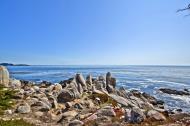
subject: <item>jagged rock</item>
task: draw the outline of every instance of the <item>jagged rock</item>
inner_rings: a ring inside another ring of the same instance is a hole
[[[83,126],[84,124],[82,121],[78,120],[74,120],[72,121],[67,125],[70,126]]]
[[[143,122],[146,118],[145,114],[143,113],[141,109],[133,107],[130,114],[129,121],[129,122],[134,123],[139,123]]]
[[[74,108],[79,109],[83,109],[84,108],[80,103],[76,103],[74,106]]]
[[[66,102],[65,105],[66,108],[70,108],[74,105],[70,102]]]
[[[82,87],[84,91],[87,91],[87,87],[86,82],[82,74],[76,74],[76,82],[81,84]]]
[[[182,95],[190,95],[190,92],[182,91],[175,90],[173,89],[162,88],[158,90],[162,91],[164,93],[169,94]]]
[[[108,116],[115,117],[116,115],[116,113],[115,113],[113,108],[110,106],[106,106],[104,107],[97,112],[97,115],[100,116]]]
[[[59,103],[63,103],[71,101],[77,98],[80,98],[81,95],[76,88],[72,87],[74,88],[67,89],[63,89],[58,96],[57,99]]]
[[[36,91],[34,92],[39,92],[40,90],[39,86],[33,86],[33,89]]]
[[[92,88],[92,76],[90,75],[89,74],[86,78],[86,83],[88,91],[90,91]]]
[[[93,114],[91,115],[84,120],[84,123],[90,122],[95,120],[99,117],[95,114]]]
[[[10,80],[9,84],[11,88],[17,89],[21,88],[21,81],[19,80],[14,79],[10,79]]]
[[[9,73],[6,67],[2,66],[0,66],[0,85],[2,85],[6,87],[10,86],[9,85]]]
[[[151,120],[156,121],[162,121],[166,120],[166,117],[162,114],[155,110],[149,110],[147,113],[147,115]]]
[[[43,112],[37,111],[38,112],[34,112],[34,115],[37,117],[41,117],[45,114]]]
[[[49,103],[51,104],[52,108],[58,109],[56,108],[58,108],[58,104],[56,99],[54,97],[50,96],[49,98],[48,96]]]
[[[62,118],[58,121],[59,123],[62,122],[70,122],[70,120],[74,118],[78,113],[74,110],[70,110],[72,111],[67,111],[62,114]]]
[[[116,86],[116,79],[112,77],[111,73],[109,71],[106,75],[106,81],[107,87],[109,85],[113,86],[114,89]]]
[[[96,89],[101,91],[106,90],[106,86],[105,82],[101,81],[96,81],[95,80],[94,85]]]
[[[4,113],[6,115],[12,115],[13,113],[13,111],[11,110],[5,110]]]
[[[42,101],[37,101],[37,102],[31,105],[31,107],[35,110],[43,112],[45,112],[49,111],[51,107]]]
[[[24,104],[20,104],[17,108],[17,112],[23,114],[29,113],[31,110],[29,105],[27,104],[29,103],[22,103]]]
[[[114,87],[112,85],[108,85],[107,88],[108,93],[114,93],[115,91]]]
[[[57,83],[56,85],[55,83],[53,90],[56,90],[54,91],[60,92],[62,89],[62,85]]]
[[[122,105],[122,106],[129,107],[138,107],[130,101],[120,96],[112,94],[109,94],[109,98],[110,97],[118,103]]]
[[[106,81],[105,77],[103,76],[98,76],[98,81]]]

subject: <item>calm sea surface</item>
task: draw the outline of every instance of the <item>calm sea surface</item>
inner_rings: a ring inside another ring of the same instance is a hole
[[[54,82],[59,82],[66,79],[73,77],[77,73],[82,73],[85,77],[87,74],[91,74],[95,77],[101,75],[105,75],[108,71],[112,73],[117,79],[117,85],[118,87],[122,86],[130,90],[135,89],[146,92],[156,97],[165,101],[167,108],[181,108],[185,111],[190,111],[190,96],[182,96],[170,95],[164,94],[158,91],[159,88],[164,87],[181,90],[185,88],[190,89],[190,66],[10,66],[8,68],[12,77],[18,79],[28,80],[37,82],[37,83],[43,80]]]

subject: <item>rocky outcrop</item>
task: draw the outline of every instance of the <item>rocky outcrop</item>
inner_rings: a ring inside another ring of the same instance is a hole
[[[2,85],[6,87],[10,86],[9,85],[9,73],[6,67],[2,66],[0,66],[0,85]]]
[[[190,95],[190,92],[186,91],[180,91],[172,89],[164,88],[160,88],[162,89],[158,89],[162,92],[168,94],[181,95]]]
[[[78,74],[74,77],[63,81],[58,84],[51,84],[51,82],[47,82],[45,81],[39,85],[36,85],[32,82],[27,81],[11,80],[9,89],[17,90],[14,97],[16,106],[9,110],[5,111],[7,116],[15,117],[28,118],[33,121],[37,124],[42,125],[56,125],[54,126],[64,125],[68,126],[97,125],[101,126],[108,125],[121,125],[121,126],[137,124],[144,125],[154,125],[151,123],[158,122],[162,124],[168,120],[170,120],[170,113],[165,110],[163,101],[159,100],[152,96],[146,93],[141,92],[137,90],[127,90],[122,87],[118,89],[116,86],[116,80],[109,72],[104,76],[98,76],[97,78],[93,78],[90,74],[85,80],[82,74]]]

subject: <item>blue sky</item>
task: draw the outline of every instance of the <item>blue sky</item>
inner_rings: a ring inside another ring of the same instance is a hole
[[[190,33],[189,29],[190,23],[190,17],[183,18],[188,12],[176,13],[177,9],[182,8],[188,5],[189,0],[0,0],[0,42],[1,46],[0,53],[0,62],[11,62],[16,63],[60,65],[112,65],[164,65],[190,65]]]

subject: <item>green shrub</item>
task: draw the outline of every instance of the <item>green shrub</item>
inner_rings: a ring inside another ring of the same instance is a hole
[[[13,97],[15,95],[16,91],[8,88],[6,88],[1,85],[0,86],[0,114],[2,114],[4,110],[11,108],[14,104]]]
[[[28,123],[23,120],[12,120],[6,121],[0,120],[0,126],[35,126],[33,125]]]

